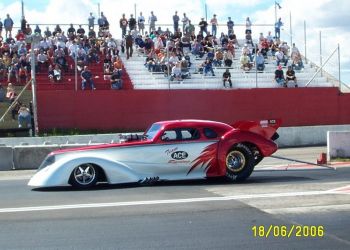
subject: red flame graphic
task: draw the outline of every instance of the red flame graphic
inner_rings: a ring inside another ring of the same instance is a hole
[[[200,168],[203,168],[205,166],[206,166],[204,170],[205,170],[206,173],[207,171],[213,164],[215,162],[217,150],[217,144],[215,143],[206,147],[196,159],[192,161],[193,165],[192,166],[188,172],[187,175],[191,173],[196,167],[200,166]]]

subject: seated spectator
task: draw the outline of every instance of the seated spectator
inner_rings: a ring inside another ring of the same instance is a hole
[[[240,60],[241,68],[242,69],[245,71],[250,71],[252,67],[252,63],[251,65],[249,58],[246,53],[243,53],[241,56]]]
[[[295,75],[295,71],[292,68],[292,66],[288,66],[288,70],[286,72],[286,84],[285,86],[286,88],[289,81],[294,81],[295,87],[298,87],[297,83],[297,79]]]
[[[256,70],[260,71],[264,71],[265,67],[265,59],[261,52],[262,51],[258,51],[258,55],[257,53],[255,61],[256,63]]]
[[[8,82],[12,81],[11,80],[11,78],[15,77],[17,83],[19,82],[18,73],[18,69],[19,71],[20,64],[14,60],[15,58],[15,56],[12,60],[12,62],[8,68]]]
[[[229,84],[230,88],[232,88],[231,73],[230,75],[229,69],[225,69],[227,70],[223,73],[223,85],[226,89],[226,80]]]
[[[56,57],[55,62],[57,64],[67,72],[68,70],[68,66],[67,61],[64,55],[60,55]],[[78,60],[79,62],[79,57]]]
[[[83,38],[85,34],[85,31],[83,27],[82,29],[82,25],[79,25],[79,28],[77,30],[77,35],[81,38]]]
[[[49,65],[48,70],[48,77],[50,81],[50,82],[54,82],[54,73],[52,65]]]
[[[58,64],[56,64],[53,70],[53,78],[54,82],[60,82],[62,79],[62,73],[60,68]]]
[[[234,58],[231,52],[232,51],[225,51],[224,54],[224,65],[227,67],[231,67],[233,62],[233,58]]]
[[[18,71],[18,83],[23,83],[25,84],[28,80],[28,76],[29,74],[26,67],[22,65],[21,65]]]
[[[31,114],[29,108],[25,105],[23,105],[19,108],[18,113],[18,127],[20,128],[24,127],[29,128],[31,128]]]
[[[7,70],[7,66],[6,68],[5,64],[3,60],[4,59],[0,57],[0,81],[4,80],[6,78]]]
[[[122,82],[121,78],[122,74],[122,70],[116,69],[114,69],[113,72],[110,77],[111,89],[117,90],[122,89]]]
[[[92,90],[96,90],[94,83],[92,74],[90,70],[89,71],[88,66],[84,66],[84,70],[81,72],[82,84],[82,90],[86,90],[85,89],[87,83],[91,85],[90,86]]]
[[[278,66],[277,67],[277,68],[275,72],[275,80],[278,85],[286,87],[284,75],[284,73],[282,69],[282,66],[280,65]]]
[[[6,93],[6,97],[9,101],[11,103],[15,100],[16,96],[15,90],[12,84],[13,83],[8,83],[7,91]]]
[[[45,69],[46,68],[48,67],[49,63],[47,53],[46,55],[42,49],[37,57],[37,61],[38,63],[37,71],[40,72],[44,66]]]
[[[190,78],[190,74],[188,66],[188,62],[185,57],[183,57],[180,63],[181,67],[181,75],[182,79]]]
[[[207,76],[208,72],[211,72],[212,76],[216,76],[215,75],[212,65],[212,62],[208,59],[207,58],[203,64],[202,63],[203,68],[204,76]]]
[[[217,66],[221,67],[222,66],[222,62],[224,57],[224,55],[221,50],[217,50],[215,53],[213,61],[213,63],[216,67]]]
[[[175,80],[180,81],[182,80],[181,63],[179,62],[177,62],[172,68],[170,80],[172,81]]]
[[[292,58],[292,68],[295,70],[303,70],[304,67],[301,55],[300,53],[295,53]]]
[[[249,44],[245,44],[243,48],[242,49],[242,55],[245,54],[249,57],[250,62],[251,62],[253,61],[252,52],[249,46],[247,45]]]
[[[289,49],[291,48],[287,45],[287,42],[281,42],[283,43],[279,45],[280,52],[281,50],[285,56],[288,57],[289,53]]]
[[[279,66],[281,62],[284,63],[284,66],[287,66],[288,62],[288,59],[281,50],[277,49],[276,50],[275,56],[276,60],[276,65]]]
[[[115,58],[115,62],[113,64],[113,68],[115,69],[122,70],[123,66],[122,60],[121,60],[119,56],[116,56]]]
[[[204,55],[205,54],[203,45],[197,40],[195,40],[193,46],[192,45],[192,49],[191,53],[197,57],[202,58]]]

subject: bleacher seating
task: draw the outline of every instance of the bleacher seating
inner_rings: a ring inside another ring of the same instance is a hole
[[[75,69],[74,62],[70,56],[66,56],[68,64],[68,72],[64,72],[62,69],[62,76],[63,76],[61,81],[56,83],[50,82],[48,77],[47,68],[42,70],[36,74],[37,88],[39,91],[44,90],[75,90]],[[99,63],[90,63],[88,66],[94,77],[94,82],[97,90],[111,90],[110,80],[105,80],[103,70],[103,63],[101,59]],[[134,89],[129,76],[128,72],[124,68],[122,76],[123,85],[123,89]],[[77,78],[77,86],[78,90],[81,90],[81,82],[80,71],[78,71]]]
[[[135,89],[219,89],[223,89],[222,76],[223,72],[227,69],[224,67],[214,67],[215,76],[205,76],[201,74],[195,74],[196,70],[203,61],[205,57],[198,59],[190,53],[188,53],[191,59],[192,64],[190,69],[191,75],[191,79],[186,79],[183,81],[171,81],[161,73],[152,73],[144,66],[145,60],[145,56],[142,54],[135,54],[131,59],[127,60],[125,59],[125,55],[120,55],[123,59],[125,67],[129,75]],[[229,68],[234,89],[243,88],[275,88],[279,87],[274,80],[274,73],[276,69],[275,62],[271,56],[266,60],[264,72],[258,72],[256,75],[254,68],[248,72],[244,72],[240,67],[239,59],[241,55],[241,47],[235,49],[235,58],[232,67]],[[316,68],[310,63],[305,65],[304,69],[300,71],[296,71],[296,75],[299,87],[304,87],[312,77],[316,71]],[[333,86],[333,83],[327,81],[327,78],[317,75],[309,86],[312,87],[329,87]],[[239,44],[244,44],[244,41],[239,41]],[[290,87],[295,85],[290,83]],[[283,72],[287,72],[285,68]]]

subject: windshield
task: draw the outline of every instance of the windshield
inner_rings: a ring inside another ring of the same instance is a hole
[[[148,138],[146,139],[150,139],[152,140],[159,130],[160,130],[161,126],[160,124],[156,124],[156,123],[152,125],[148,130],[149,131],[146,131],[144,135]]]

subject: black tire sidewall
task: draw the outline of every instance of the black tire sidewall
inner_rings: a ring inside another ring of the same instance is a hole
[[[230,179],[230,180],[243,181],[247,179],[250,176],[254,169],[255,163],[253,152],[246,145],[242,144],[238,144],[231,148],[227,155],[231,152],[234,151],[238,151],[242,153],[244,155],[246,163],[244,167],[241,171],[237,172],[234,172],[226,166],[226,177]]]

